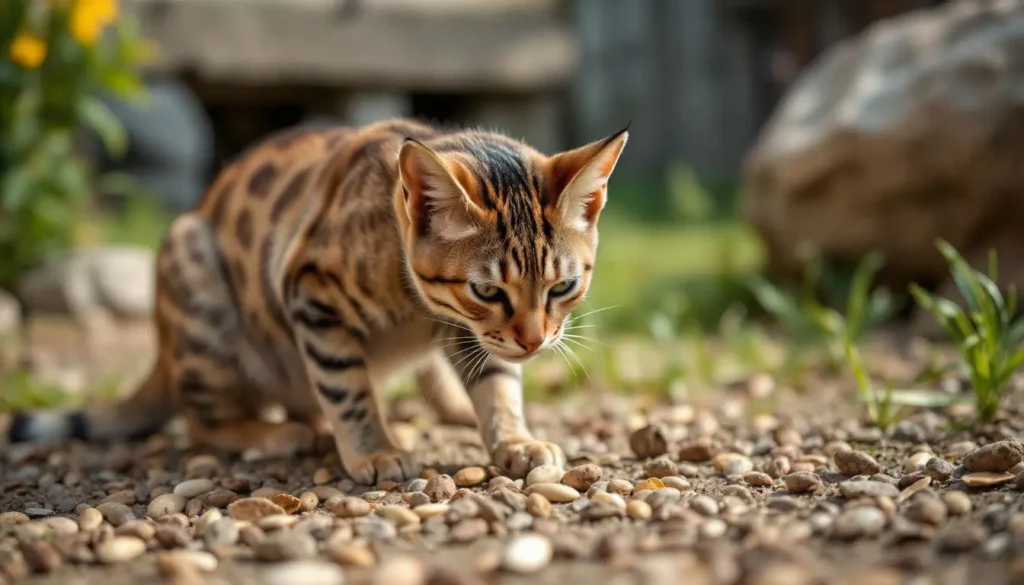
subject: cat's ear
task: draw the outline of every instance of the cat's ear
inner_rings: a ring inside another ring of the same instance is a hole
[[[472,203],[465,191],[441,158],[429,148],[418,141],[407,139],[402,145],[399,155],[399,172],[404,192],[406,212],[419,233],[429,233],[446,240],[455,240],[473,235],[479,229]]]
[[[548,163],[549,191],[550,195],[548,204],[554,208],[558,216],[564,224],[583,230],[596,225],[598,217],[606,202],[608,181],[628,139],[628,127],[613,135],[578,148],[551,156]]]

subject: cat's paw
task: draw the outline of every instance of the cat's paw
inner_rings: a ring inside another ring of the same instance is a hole
[[[390,481],[401,483],[408,479],[419,477],[420,467],[415,461],[411,453],[395,449],[381,452],[365,454],[355,454],[343,459],[344,467],[353,481],[361,485],[375,485],[384,481]]]
[[[539,441],[530,437],[520,437],[503,441],[498,444],[492,455],[492,463],[500,468],[513,479],[524,478],[533,469],[542,465],[553,465],[564,468],[566,461],[565,455],[559,446],[551,442]]]

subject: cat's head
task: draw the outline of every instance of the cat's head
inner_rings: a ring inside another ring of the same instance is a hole
[[[403,143],[399,157],[401,195],[397,199],[410,278],[430,310],[469,329],[487,351],[511,362],[521,362],[556,343],[565,332],[566,319],[585,297],[593,276],[598,240],[597,220],[607,200],[607,184],[627,140],[627,129],[576,149],[549,156],[503,136],[481,132],[457,133],[423,143],[409,139]]]

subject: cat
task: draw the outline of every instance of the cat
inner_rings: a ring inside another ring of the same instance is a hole
[[[390,436],[376,391],[387,374],[410,363],[418,368],[420,390],[433,395],[443,418],[477,425],[493,464],[517,479],[541,464],[565,465],[560,446],[533,438],[523,416],[521,364],[560,341],[571,313],[586,296],[593,275],[598,241],[597,222],[606,202],[608,181],[628,139],[628,128],[586,145],[549,156],[498,132],[473,129],[443,130],[413,119],[395,118],[360,127],[298,128],[272,135],[220,171],[203,198],[170,224],[157,258],[155,321],[158,349],[152,372],[132,395],[118,403],[77,410],[17,413],[8,430],[11,442],[78,438],[97,441],[141,438],[159,430],[177,411],[184,414],[193,443],[233,451],[253,449],[283,455],[311,448],[318,430],[332,434],[344,469],[355,482],[369,485],[418,477],[422,466]],[[265,421],[258,413],[275,403],[288,413],[285,421]]]

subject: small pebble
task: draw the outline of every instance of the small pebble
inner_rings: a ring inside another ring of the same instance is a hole
[[[752,471],[742,475],[742,479],[749,485],[753,487],[771,487],[773,484],[773,479],[767,474],[762,472]]]
[[[236,520],[247,522],[256,522],[261,518],[276,514],[284,514],[285,512],[282,508],[268,499],[260,497],[251,497],[237,500],[231,503],[228,507],[228,514]]]
[[[625,496],[631,495],[634,490],[633,486],[628,480],[616,478],[609,481],[607,487],[607,491]]]
[[[629,517],[638,520],[645,521],[651,518],[653,512],[651,506],[646,502],[642,500],[630,500],[627,504],[626,510]]]
[[[658,457],[648,462],[645,467],[645,472],[647,476],[657,478],[663,478],[669,476],[676,476],[678,472],[677,465],[666,457]]]
[[[42,573],[50,573],[55,571],[61,567],[63,563],[63,559],[60,553],[52,543],[44,540],[35,540],[26,542],[21,545],[21,551],[26,562],[36,571]]]
[[[552,503],[565,503],[574,501],[580,498],[580,493],[572,487],[563,484],[549,483],[540,483],[529,487],[526,491],[527,495],[535,493],[543,496]]]
[[[450,507],[448,503],[428,503],[415,507],[412,511],[423,520],[436,516],[442,516],[446,514]]]
[[[257,525],[265,531],[270,531],[279,530],[292,527],[298,523],[298,519],[295,515],[283,514],[281,515],[273,515],[262,518],[258,521]]]
[[[995,472],[974,472],[963,476],[961,480],[965,484],[971,487],[993,487],[1008,483],[1015,478],[1012,473],[1005,472],[1001,473]]]
[[[502,565],[504,569],[510,572],[522,574],[531,574],[536,573],[544,568],[551,562],[553,555],[553,549],[550,539],[544,536],[536,534],[524,534],[513,538],[505,549],[502,559]]]
[[[376,514],[394,523],[400,529],[406,526],[420,525],[421,517],[409,509],[399,506],[383,506],[376,509]]]
[[[939,499],[932,497],[919,497],[914,499],[906,512],[906,516],[910,519],[922,523],[937,526],[944,523],[948,515],[946,505]]]
[[[942,494],[942,498],[950,515],[961,516],[969,514],[972,509],[972,504],[968,495],[961,491],[950,491]]]
[[[239,540],[240,530],[235,520],[229,517],[223,517],[211,523],[202,532],[203,539],[208,549],[220,546],[228,546],[233,545]]]
[[[94,508],[85,508],[79,512],[79,516],[78,521],[80,530],[86,532],[94,530],[102,524],[104,515]]]
[[[634,492],[638,492],[648,490],[655,490],[664,488],[665,486],[664,482],[657,478],[648,478],[648,479],[638,482],[634,489]]]
[[[280,493],[271,498],[271,501],[279,506],[288,514],[294,514],[300,510],[302,506],[302,503],[300,499],[290,494],[284,493]]]
[[[463,468],[457,471],[453,477],[454,483],[456,487],[473,487],[482,484],[487,478],[487,471],[481,467],[476,466]]]
[[[691,490],[690,482],[681,476],[669,476],[662,478],[663,485],[667,488],[672,488],[680,491],[681,492],[686,492]]]
[[[648,425],[630,433],[629,440],[631,449],[638,459],[644,459],[656,457],[666,454],[668,450],[668,443],[661,428],[654,425]]]
[[[702,495],[698,495],[689,500],[690,507],[702,515],[711,517],[717,515],[719,511],[719,506],[712,498]]]
[[[21,524],[29,522],[31,519],[27,514],[17,511],[0,512],[0,524]]]
[[[1004,440],[978,448],[967,454],[963,460],[964,467],[971,472],[980,472],[1001,473],[1006,472],[1024,459],[1024,447],[1019,442],[1011,440]]]
[[[708,461],[712,459],[716,453],[716,449],[710,439],[703,438],[697,440],[688,442],[680,447],[677,457],[680,461],[699,463]]]
[[[525,486],[531,486],[540,483],[558,483],[562,478],[564,474],[563,470],[554,465],[541,465],[532,469],[527,475],[525,481]],[[456,485],[459,485],[457,480]]]
[[[877,535],[883,530],[887,522],[885,514],[879,509],[871,506],[860,506],[844,511],[837,517],[832,528],[833,537],[844,540],[850,540]]]
[[[133,536],[144,541],[149,541],[155,536],[155,525],[147,521],[137,520],[132,520],[118,527],[115,531],[115,535]]]
[[[298,560],[283,563],[266,568],[262,573],[262,585],[342,585],[346,582],[342,568],[335,564],[328,562],[313,560]]]
[[[163,494],[153,499],[148,506],[146,515],[153,519],[158,519],[166,515],[171,514],[180,513],[184,510],[187,500],[185,496],[177,494]]]
[[[847,499],[852,499],[860,497],[896,497],[899,493],[899,489],[891,484],[870,480],[852,480],[840,483],[839,486],[840,493]]]
[[[544,518],[550,516],[552,507],[550,501],[541,494],[535,492],[528,495],[527,507],[526,509],[532,516]]]
[[[727,476],[732,475],[740,475],[753,470],[753,464],[749,458],[739,453],[725,452],[715,456],[712,461],[714,467]]]
[[[306,491],[301,494],[299,498],[300,502],[300,511],[307,512],[311,512],[315,510],[319,504],[319,499],[316,494],[311,491]]]
[[[105,564],[116,564],[126,562],[135,558],[143,554],[146,549],[146,544],[141,540],[135,537],[127,536],[115,536],[96,545],[95,552],[97,560]]]
[[[595,483],[600,480],[603,474],[603,470],[599,466],[592,464],[584,464],[573,468],[566,472],[561,479],[561,483],[569,486],[580,492],[585,492]]]
[[[794,493],[805,493],[812,492],[822,485],[820,477],[815,473],[803,471],[791,473],[785,476],[784,480],[787,490]]]
[[[206,551],[190,550],[177,550],[164,553],[161,555],[168,560],[164,561],[182,565],[187,565],[203,572],[211,572],[217,569],[218,564],[218,560],[216,556]]]
[[[953,466],[945,459],[937,457],[931,457],[926,464],[924,471],[927,476],[931,477],[934,481],[941,482],[948,480],[952,475],[954,471]]]
[[[198,478],[196,479],[186,480],[176,485],[172,494],[188,499],[197,497],[213,490],[216,487],[212,480],[204,478]]]
[[[423,491],[435,502],[440,502],[450,499],[454,494],[456,490],[456,485],[454,479],[446,474],[434,476],[428,481]]]
[[[881,467],[874,458],[868,454],[861,451],[851,450],[840,450],[833,455],[833,460],[837,468],[840,473],[847,476],[864,475],[872,475],[881,471]]]
[[[462,543],[474,541],[480,539],[488,534],[489,528],[487,521],[481,518],[468,518],[459,522],[452,527],[449,533],[450,538],[454,541]]]
[[[110,502],[97,505],[96,509],[101,512],[105,520],[115,527],[119,526],[135,518],[130,508],[123,504]]]
[[[315,486],[319,486],[324,485],[330,482],[333,478],[333,474],[328,469],[324,468],[317,468],[314,472],[312,479]]]
[[[340,518],[354,518],[366,516],[371,513],[372,507],[370,503],[360,498],[352,497],[343,497],[330,511]]]
[[[370,567],[376,564],[376,556],[372,548],[364,544],[340,543],[329,545],[326,551],[328,556],[335,562],[343,566]]]
[[[276,562],[307,559],[314,557],[317,552],[317,545],[315,539],[310,535],[297,531],[279,531],[268,535],[259,542],[254,548],[254,553],[257,559],[268,562]]]

